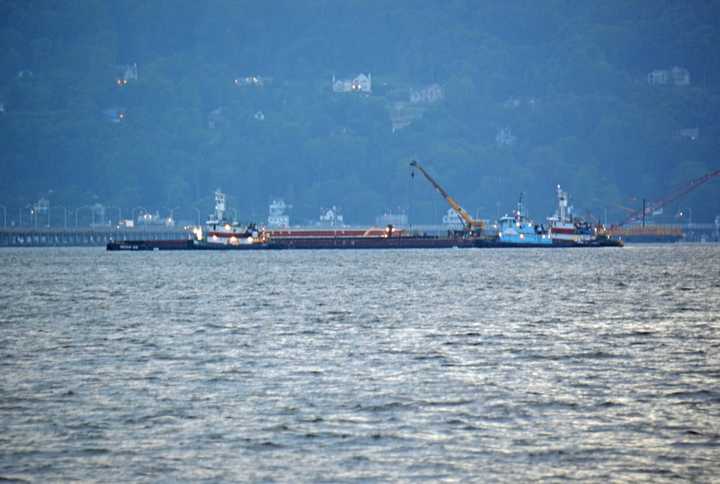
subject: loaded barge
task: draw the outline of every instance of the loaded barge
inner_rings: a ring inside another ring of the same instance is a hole
[[[438,249],[461,248],[554,248],[583,247],[619,247],[623,245],[621,241],[609,238],[598,238],[588,242],[560,243],[547,239],[542,242],[538,241],[516,242],[503,240],[499,237],[489,237],[467,236],[451,234],[444,236],[417,234],[378,237],[374,236],[325,236],[316,237],[297,234],[293,236],[274,239],[270,236],[267,240],[242,243],[221,244],[197,239],[175,240],[155,240],[115,241],[107,243],[107,250],[112,251],[190,250],[282,250],[305,249],[311,250],[326,249]]]
[[[558,212],[548,220],[548,228],[535,223],[526,217],[521,199],[513,215],[501,218],[495,230],[488,230],[483,221],[473,219],[423,168],[418,162],[412,161],[409,166],[421,172],[464,222],[463,230],[452,230],[443,235],[418,234],[394,227],[359,229],[296,229],[270,230],[259,228],[253,224],[243,225],[225,219],[225,195],[219,190],[215,192],[215,212],[207,222],[205,228],[194,227],[185,240],[146,240],[112,241],[107,244],[108,251],[184,250],[254,250],[327,249],[416,249],[447,248],[556,248],[579,247],[622,247],[623,243],[621,239],[613,237],[601,226],[592,226],[569,216],[566,194],[557,187],[558,199]]]

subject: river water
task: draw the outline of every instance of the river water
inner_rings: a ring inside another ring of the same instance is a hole
[[[0,263],[0,480],[43,482],[80,480],[100,482],[341,481],[514,481],[573,478],[585,481],[674,480],[716,481],[720,473],[720,245],[669,245],[598,249],[452,250],[109,253],[101,249],[1,249]]]

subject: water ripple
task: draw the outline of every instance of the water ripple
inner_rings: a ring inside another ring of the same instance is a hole
[[[720,346],[720,246],[627,247],[623,250],[511,251],[301,251],[281,253],[179,253],[115,254],[93,249],[0,249],[0,330],[0,482],[89,481],[469,481],[580,480],[713,481],[720,472],[720,373],[717,363]]]

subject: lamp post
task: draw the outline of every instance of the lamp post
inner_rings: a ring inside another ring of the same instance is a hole
[[[67,228],[67,214],[68,210],[65,206],[55,205],[54,204],[53,208],[58,208],[63,210],[64,214],[64,222],[63,226],[66,230]],[[48,213],[48,224],[51,225],[50,220],[51,214],[51,210],[49,210]]]
[[[119,207],[114,207],[110,206],[112,207],[107,207],[108,210],[116,210],[117,212],[117,221],[116,225],[119,225],[120,221],[122,218],[122,209]]]
[[[172,222],[174,226],[175,221],[174,214],[175,210],[179,209],[180,207],[178,206],[171,208],[164,207],[164,208],[169,214],[169,220],[167,221],[172,221]]]
[[[1,208],[2,206],[3,212],[3,227],[6,228],[7,226],[7,207],[3,205],[0,205]]]
[[[645,228],[646,218],[646,200],[644,197],[642,200],[642,227]]]
[[[687,228],[691,228],[692,224],[692,208],[688,208],[686,209],[681,209],[678,215],[677,216],[685,218],[686,216],[687,222]]]
[[[84,206],[78,207],[75,211],[75,227],[78,228],[79,226],[79,215],[82,209],[87,209],[90,211],[91,217],[92,218],[94,223],[94,214],[92,211],[92,207],[87,205]]]
[[[608,221],[607,222],[608,217],[607,212],[607,207],[605,206],[603,206],[604,217],[604,221],[603,225],[606,227],[607,227]],[[601,204],[603,204],[603,200],[600,199],[596,197],[595,196],[592,200],[592,202],[598,202]]]

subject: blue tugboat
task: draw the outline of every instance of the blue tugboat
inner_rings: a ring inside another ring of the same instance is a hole
[[[551,238],[543,226],[536,224],[526,216],[523,200],[523,196],[521,195],[516,208],[512,216],[506,215],[500,218],[498,222],[498,242],[505,246],[535,246],[540,247],[551,246],[553,243]]]

